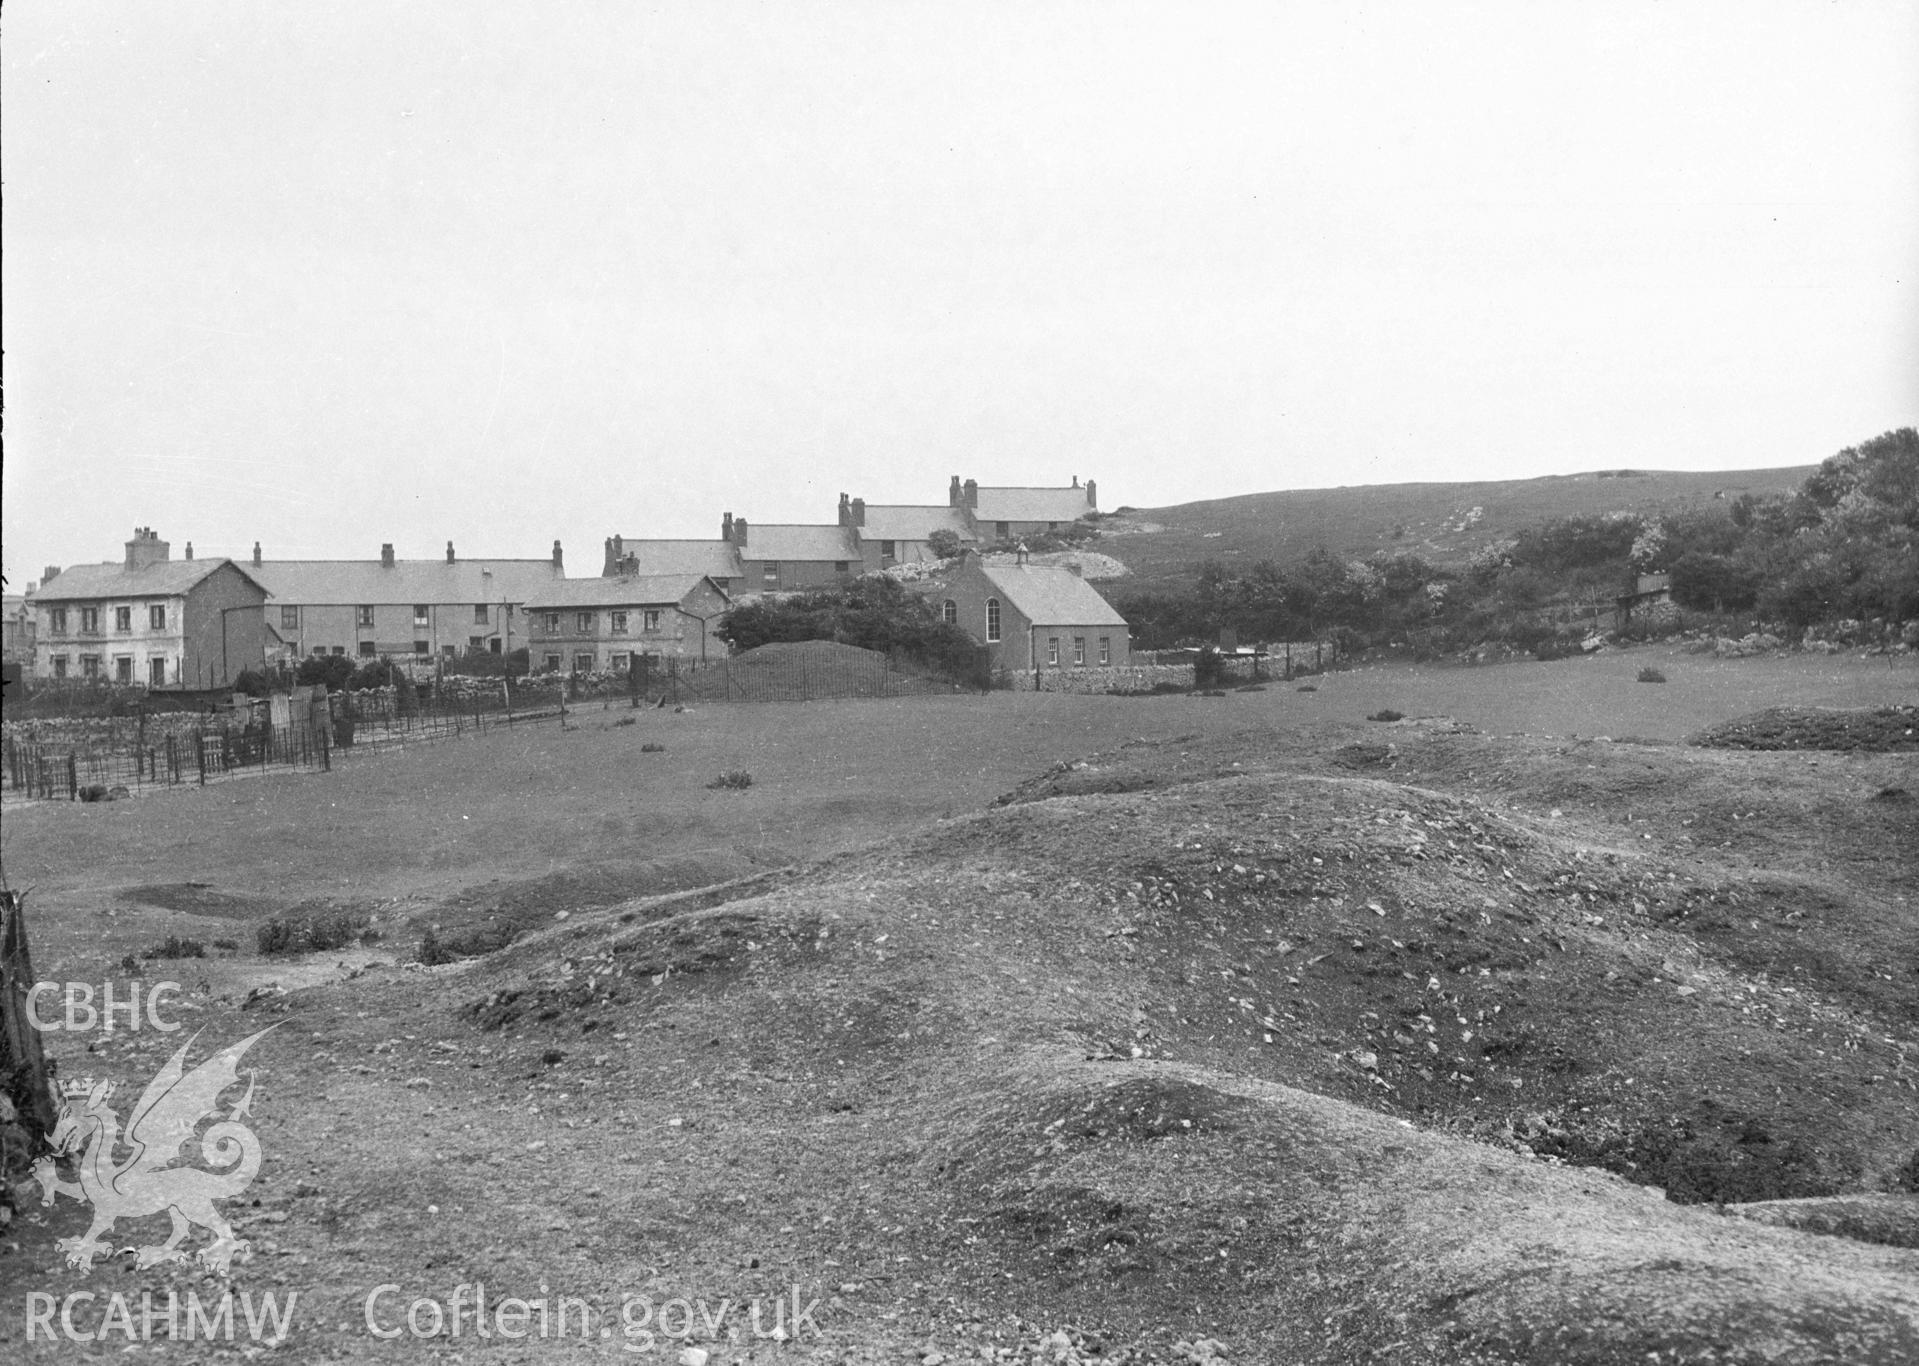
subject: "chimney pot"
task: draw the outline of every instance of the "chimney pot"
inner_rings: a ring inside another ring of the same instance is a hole
[[[842,526],[848,526],[853,524],[851,520],[851,513],[848,495],[842,491],[839,496],[838,517],[838,524]]]
[[[446,562],[449,564],[456,564],[456,559],[455,550],[453,542],[449,540],[446,547]]]
[[[734,537],[734,517],[730,512],[724,512],[721,531],[721,541],[730,543]]]
[[[192,542],[190,541],[185,544],[184,557],[186,561],[192,561],[194,558],[194,554]]]
[[[262,550],[260,542],[256,540],[252,549],[252,565],[258,568],[262,562]]]
[[[949,506],[956,507],[961,505],[963,495],[960,477],[956,474],[951,477],[949,488]]]
[[[552,566],[556,569],[563,569],[563,554],[561,541],[557,539],[553,542],[552,557]]]

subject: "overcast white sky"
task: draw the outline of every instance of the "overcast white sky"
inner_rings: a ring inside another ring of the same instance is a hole
[[[878,502],[943,502],[949,474],[1022,485],[1096,476],[1107,508],[1332,484],[1517,477],[1611,467],[1738,468],[1811,462],[1919,415],[1919,7],[1909,3],[1450,4],[938,3],[373,3],[9,1],[4,10],[5,569],[16,590],[45,564],[114,558],[136,524],[205,555],[371,556],[388,540],[404,555],[542,555],[560,537],[574,574],[597,572],[604,535],[715,535],[722,510],[762,521],[830,521],[841,489]]]

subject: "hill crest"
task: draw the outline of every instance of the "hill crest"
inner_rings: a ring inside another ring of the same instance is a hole
[[[1412,553],[1441,566],[1462,562],[1477,548],[1554,518],[1678,508],[1723,500],[1795,491],[1818,467],[1811,465],[1734,471],[1661,471],[1621,469],[1513,480],[1382,484],[1253,493],[1150,509],[1125,507],[1103,521],[1100,549],[1128,566],[1130,587],[1148,587],[1189,582],[1207,559],[1243,567],[1268,558],[1283,564],[1301,558],[1320,545],[1342,556],[1359,557],[1382,551]]]

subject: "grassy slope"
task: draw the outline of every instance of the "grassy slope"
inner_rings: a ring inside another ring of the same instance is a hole
[[[1899,757],[1744,754],[1473,734],[1449,725],[1366,725],[1353,713],[1300,724],[1324,696],[1273,692],[1209,701],[1002,700],[1008,717],[1044,717],[1025,747],[1070,718],[1080,761],[1018,786],[1014,804],[845,851],[778,881],[573,914],[504,955],[426,974],[382,970],[241,1010],[233,992],[195,998],[211,1038],[285,1020],[255,1107],[270,1160],[240,1221],[258,1253],[235,1282],[302,1291],[298,1359],[416,1359],[423,1344],[377,1349],[359,1326],[359,1298],[385,1279],[444,1301],[462,1280],[530,1296],[542,1280],[603,1304],[626,1292],[737,1299],[799,1283],[828,1336],[799,1350],[738,1343],[716,1358],[886,1360],[1027,1338],[1017,1324],[1073,1325],[1168,1361],[1174,1336],[1224,1338],[1239,1360],[1567,1361],[1684,1360],[1894,1361],[1919,1348],[1919,1252],[1779,1229],[1669,1203],[1606,1170],[1545,1163],[1521,1147],[1596,1159],[1642,1179],[1744,1182],[1753,1194],[1884,1187],[1919,1133],[1910,968],[1918,959],[1911,806],[1869,800],[1912,769]],[[633,728],[550,737],[540,773],[510,763],[461,800],[411,778],[458,759],[465,777],[521,755],[480,742],[400,758],[379,778],[451,830],[471,815],[502,839],[514,812],[541,812],[533,845],[593,829],[603,765],[655,800]],[[930,744],[958,742],[981,715],[923,702],[924,711],[844,708],[816,731],[799,707],[729,718],[755,735],[757,785],[705,814],[724,832],[803,817],[794,796],[916,725]],[[96,851],[127,843],[137,805],[170,828],[196,798],[35,813],[28,848],[84,822]],[[66,1204],[0,1264],[0,1312],[13,1332],[21,1285],[52,1285],[50,1240],[77,1222]],[[99,978],[129,926],[93,940],[93,918],[43,936],[42,973]],[[158,1061],[160,1040],[122,1037],[70,1062],[134,1075]],[[483,1348],[468,1360],[608,1360],[613,1349],[597,1342]],[[292,830],[326,817],[345,771],[280,812]],[[103,1267],[87,1289],[159,1288],[186,1278]],[[686,773],[716,769],[729,739],[716,727]],[[444,858],[449,887],[480,872]],[[368,878],[397,877],[374,846]],[[1511,671],[1461,675],[1485,689]]]
[[[1763,494],[1795,490],[1814,466],[1762,470],[1709,472],[1646,471],[1620,477],[1586,474],[1507,481],[1381,485],[1262,493],[1131,512],[1110,522],[1098,548],[1127,564],[1129,589],[1190,580],[1200,563],[1211,558],[1240,569],[1269,558],[1285,564],[1322,545],[1343,556],[1363,556],[1382,549],[1416,554],[1438,563],[1458,563],[1480,546],[1557,517],[1668,508],[1711,501],[1718,492],[1731,499],[1745,493]],[[1127,533],[1132,525],[1152,525],[1156,530]],[[1483,509],[1478,519],[1467,522],[1474,508]]]

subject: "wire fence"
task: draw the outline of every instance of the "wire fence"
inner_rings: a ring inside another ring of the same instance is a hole
[[[475,705],[454,707],[359,708],[336,717],[320,711],[311,720],[276,727],[265,720],[266,709],[164,728],[130,730],[123,719],[101,718],[92,726],[38,739],[15,733],[5,737],[3,771],[7,796],[28,800],[101,801],[136,795],[152,789],[208,784],[250,774],[299,769],[329,770],[342,760],[553,717],[558,709],[542,707],[510,712]]]
[[[632,705],[681,705],[744,702],[781,702],[946,695],[965,690],[964,685],[933,674],[900,656],[822,641],[763,646],[740,655],[706,661],[638,657],[630,670],[564,675],[535,675],[513,683],[515,706],[574,705],[588,701],[627,702]]]

